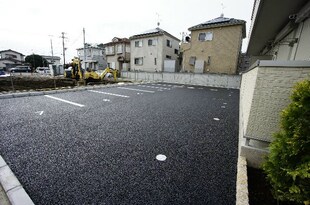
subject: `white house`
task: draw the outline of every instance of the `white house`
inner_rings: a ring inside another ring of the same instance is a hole
[[[24,57],[26,56],[18,52],[14,51],[10,49],[9,49],[7,50],[0,51],[0,69],[7,71],[11,68],[24,63]]]
[[[131,55],[130,65],[131,70],[135,70],[153,72],[164,71],[164,60],[173,60],[178,61],[179,47],[180,40],[167,32],[159,28],[155,28],[130,37]]]
[[[85,69],[85,64],[86,62],[86,69],[90,68],[93,69],[105,69],[107,65],[106,60],[106,56],[104,50],[104,48],[100,48],[102,47],[88,45],[85,50],[86,56],[85,54],[85,63],[84,61],[84,48],[81,48],[77,49],[78,56],[79,58],[82,62],[82,68]]]
[[[250,31],[250,37],[247,50],[247,55],[250,56],[251,62],[250,69],[242,73],[242,80],[240,88],[239,125],[239,155],[245,157],[249,167],[259,168],[264,158],[268,151],[269,143],[273,141],[273,134],[280,130],[280,113],[291,102],[290,97],[293,88],[296,83],[306,79],[310,79],[310,0],[304,0],[292,1],[290,0],[262,0],[255,1],[252,16],[252,23]]]
[[[250,37],[247,51],[247,55],[251,57],[251,63],[253,63],[257,60],[293,61],[302,60],[310,61],[310,20],[309,15],[310,11],[310,2],[307,0],[289,1],[291,0],[276,0],[274,1],[255,1],[252,17],[252,24],[250,32]],[[282,12],[275,12],[280,11]]]

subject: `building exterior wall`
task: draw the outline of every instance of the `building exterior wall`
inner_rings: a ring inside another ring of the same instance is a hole
[[[196,57],[196,61],[198,60],[202,60],[205,62],[204,67],[204,72],[216,73],[235,74],[236,72],[239,54],[240,54],[242,41],[242,25],[235,25],[231,26],[204,29],[200,30],[195,30],[191,32],[191,42],[185,44],[187,45],[182,45],[183,57],[183,61],[182,70],[189,72],[194,72],[194,65],[190,65],[190,57]],[[199,33],[203,33],[204,32],[213,32],[213,37],[211,41],[205,41],[201,42],[198,38]]]
[[[280,130],[280,113],[290,102],[290,96],[293,88],[296,83],[305,79],[310,79],[310,62],[308,65],[300,66],[289,65],[287,61],[279,62],[283,65],[275,66],[276,62],[272,63],[274,61],[265,61],[272,65],[260,65],[247,72],[242,75],[242,80],[240,90],[240,112],[239,147],[240,155],[246,157],[250,166],[258,168],[263,159],[263,154],[267,153],[267,144],[273,140],[272,134]],[[245,139],[250,139],[251,144],[247,145]],[[304,61],[299,61],[304,64]]]
[[[7,71],[11,68],[21,64],[24,63],[24,55],[21,54],[12,50],[7,50],[3,51],[0,51],[0,69]]]
[[[2,60],[0,60],[0,69],[5,69],[3,70],[7,71],[11,68],[16,66],[17,65],[21,65],[19,64],[18,64],[13,61],[6,59]]]
[[[2,59],[6,58],[10,58],[20,61],[24,61],[24,56],[16,52],[8,50],[9,51],[4,51],[0,53],[0,55]]]
[[[155,72],[122,72],[121,74],[123,78],[127,78],[133,80],[154,81],[170,83],[186,84],[193,85],[205,86],[216,87],[229,88],[240,89],[240,84],[241,76],[239,75],[212,74],[203,74],[185,73],[181,73]]]
[[[167,56],[171,56],[171,60],[178,60],[178,54],[175,54],[175,49],[179,50],[179,41],[166,35],[159,35],[161,36],[156,36],[140,38],[131,40],[131,70],[135,70],[153,72],[163,71],[164,60],[169,59]],[[143,65],[135,65],[135,58],[140,58],[143,58]],[[135,47],[135,41],[142,41],[142,47]],[[148,45],[148,40],[154,40],[156,45]],[[167,40],[171,41],[171,47],[167,47]]]
[[[79,58],[82,62],[82,65],[81,65],[83,69],[88,69],[88,68],[95,69],[102,69],[106,68],[106,57],[103,49],[101,48],[90,47],[85,49],[86,57],[85,55],[86,61],[86,68],[85,68],[84,57],[84,50],[83,48],[79,49],[77,49]]]
[[[308,18],[308,19],[298,25],[298,27],[292,31],[283,39],[275,45],[273,47],[266,55],[269,55],[273,56],[273,60],[310,60],[310,37],[309,39],[310,33],[310,18]],[[296,38],[298,40],[294,43],[290,43],[293,42]]]
[[[240,116],[239,117],[243,119],[241,126],[243,126],[243,130],[246,130],[246,126],[247,127],[250,114],[251,106],[252,106],[254,90],[256,85],[256,81],[258,73],[258,69],[254,69],[250,71],[252,72],[247,72],[242,75],[241,85],[240,94],[240,104],[240,110],[242,110],[242,112]]]
[[[298,48],[296,52],[296,55],[295,60],[310,60],[310,37],[309,39],[310,33],[310,18],[307,19],[307,20],[302,23],[302,31],[299,40],[298,44]]]
[[[109,67],[115,69],[120,70],[125,69],[125,70],[129,69],[127,65],[130,60],[130,44],[121,42],[122,43],[116,43],[113,45],[108,45],[106,48],[107,54],[106,52],[107,63]],[[119,57],[123,57],[125,59],[125,63],[124,61],[119,61],[118,59]],[[118,48],[119,44],[121,47],[121,51],[122,52],[118,51]],[[109,52],[111,51],[111,48],[113,52]]]

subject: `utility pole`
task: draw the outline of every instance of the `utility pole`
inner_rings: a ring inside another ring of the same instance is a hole
[[[83,48],[84,52],[83,50],[84,56],[83,55],[84,67],[85,71],[86,69],[86,50],[85,35],[85,28],[83,28],[83,43],[84,47]]]
[[[54,60],[53,51],[53,45],[52,40],[52,35],[48,35],[51,37],[50,41],[51,45],[51,49],[52,59],[51,61],[53,65],[54,64]]]
[[[63,60],[64,64],[63,62],[64,65],[64,69],[65,67],[65,43],[64,45],[65,34],[66,33],[62,32],[62,37],[61,35],[63,47]]]

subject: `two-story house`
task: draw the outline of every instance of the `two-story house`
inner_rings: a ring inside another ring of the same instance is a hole
[[[77,49],[77,52],[78,56],[82,63],[82,69],[93,69],[98,70],[105,69],[107,65],[106,56],[104,50],[104,48],[96,46],[97,45],[90,45],[88,44],[85,49],[85,57],[84,54],[84,48],[81,48]]]
[[[131,49],[131,70],[135,70],[153,72],[164,71],[164,60],[173,60],[178,61],[179,47],[180,40],[167,32],[159,28],[154,29],[150,30],[130,37]]]
[[[232,18],[227,18],[222,15],[219,17],[194,26],[188,29],[191,33],[191,39],[187,42],[181,44],[181,51],[183,54],[182,71],[200,73],[214,73],[235,74],[237,69],[239,55],[241,51],[242,40],[246,37],[245,21]]]
[[[6,50],[0,51],[0,69],[2,70],[8,71],[9,69],[14,67],[18,65],[22,65],[24,62],[25,55],[22,54],[18,52],[14,51],[10,49]]]
[[[103,45],[105,49],[108,67],[119,70],[120,71],[127,71],[129,70],[130,62],[130,42],[128,38],[122,38],[114,37],[111,42],[107,43]]]

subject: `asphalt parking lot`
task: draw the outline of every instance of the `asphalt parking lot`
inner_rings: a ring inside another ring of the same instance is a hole
[[[239,90],[158,83],[150,84],[132,85],[38,96],[4,99],[0,100],[1,126],[0,153],[17,177],[35,204],[228,204],[235,204],[238,139],[238,120]],[[163,161],[155,159],[160,153],[167,159]]]

